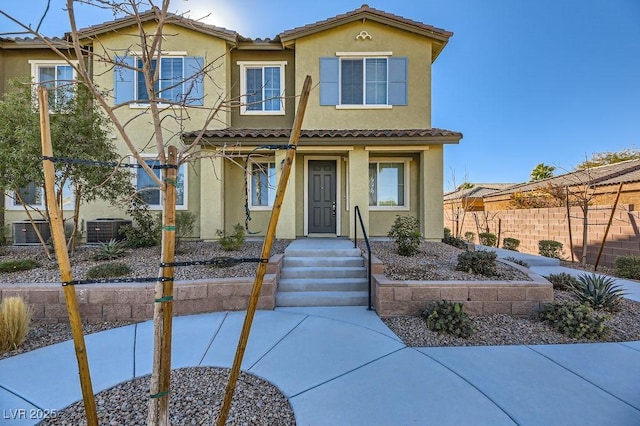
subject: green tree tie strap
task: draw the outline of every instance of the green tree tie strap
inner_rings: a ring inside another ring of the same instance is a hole
[[[164,297],[157,299],[155,299],[155,303],[164,303],[173,301],[173,296],[164,296]]]
[[[161,392],[158,392],[160,393],[150,395],[150,398],[154,399],[159,398],[160,398],[169,394],[169,390]]]
[[[164,182],[171,185],[175,187],[177,187],[177,180],[175,179],[170,178],[166,178],[165,177]]]
[[[174,225],[172,226],[163,226],[163,230],[165,230],[171,232],[176,230],[176,226]]]

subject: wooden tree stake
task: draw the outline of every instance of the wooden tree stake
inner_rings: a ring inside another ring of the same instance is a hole
[[[154,320],[154,351],[153,366],[150,390],[150,398],[148,418],[148,425],[169,425],[169,393],[171,370],[171,352],[173,307],[174,267],[160,267],[159,275],[163,280],[157,282],[155,289]],[[166,188],[163,192],[163,231],[161,260],[163,264],[173,263],[175,259],[175,227],[177,168],[177,149],[173,146],[168,146],[167,168],[163,169],[163,179]]]
[[[623,185],[623,182],[620,182],[619,186],[614,203],[602,241],[598,253],[594,266],[594,271],[596,271],[604,248],[613,219],[619,200]]]
[[[64,285],[73,281],[71,266],[65,239],[63,218],[56,202],[55,189],[55,168],[52,161],[43,158],[43,165],[45,181],[45,196],[50,217],[51,231],[53,238],[55,252],[57,257],[61,276],[68,315],[72,333],[79,372],[81,388],[87,421],[88,425],[97,426],[98,422],[95,401],[92,386],[88,361],[81,320],[74,285]],[[38,94],[41,134],[42,153],[44,157],[53,157],[49,120],[48,91],[41,85],[38,89]]]
[[[242,330],[226,390],[222,408],[217,422],[218,426],[224,426],[230,410],[236,383],[238,378],[251,327],[257,306],[267,265],[262,261],[258,266]],[[290,148],[287,152],[284,166],[279,180],[271,215],[261,253],[261,259],[268,259],[273,241],[291,169],[295,155],[295,149]],[[304,116],[311,87],[311,77],[306,75],[289,142],[290,146],[296,147],[298,142]]]

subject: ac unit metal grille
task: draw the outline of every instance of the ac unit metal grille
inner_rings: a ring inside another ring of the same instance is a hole
[[[118,219],[100,218],[93,220],[87,221],[87,243],[105,243],[111,240],[121,240],[125,237],[120,233],[120,228],[126,225],[132,225],[132,220]]]
[[[41,243],[34,228],[35,225],[46,243],[51,239],[51,234],[48,222],[41,220],[36,220],[33,225],[30,221],[21,221],[13,222],[13,245],[36,245]]]

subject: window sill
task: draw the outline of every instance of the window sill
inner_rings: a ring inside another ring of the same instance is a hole
[[[185,108],[185,106],[180,104],[174,104],[158,103],[157,105],[159,109],[178,108]],[[129,108],[132,109],[149,109],[151,104],[147,103],[131,103],[133,104],[129,104]]]
[[[393,109],[393,105],[335,105],[336,109],[353,110],[376,110],[385,109],[383,110]]]
[[[252,211],[271,211],[273,207],[271,206],[249,206],[249,210]]]
[[[286,115],[284,111],[241,111],[240,115],[247,116],[257,115],[258,116],[282,116]]]
[[[369,206],[369,210],[372,211],[388,211],[386,212],[393,211],[408,211],[410,210],[409,206]]]

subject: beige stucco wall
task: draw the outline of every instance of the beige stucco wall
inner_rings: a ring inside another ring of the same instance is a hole
[[[306,75],[310,75],[315,85],[319,83],[319,57],[335,57],[336,52],[392,52],[394,57],[408,57],[408,106],[395,106],[391,109],[360,109],[350,110],[338,109],[334,106],[319,106],[319,90],[317,86],[311,93],[305,117],[304,127],[310,129],[325,129],[329,128],[348,129],[370,129],[431,128],[431,42],[427,38],[369,21],[346,24],[344,26],[305,37],[296,40],[296,88],[301,88]],[[372,36],[372,40],[358,41],[355,37],[362,31],[366,31]]]

